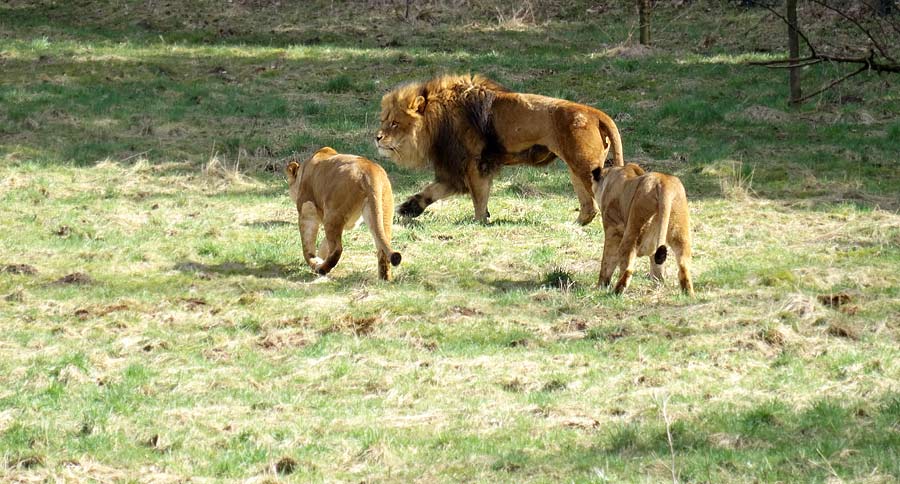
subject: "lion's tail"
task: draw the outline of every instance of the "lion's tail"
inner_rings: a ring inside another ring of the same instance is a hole
[[[393,207],[392,192],[388,189],[383,191],[383,187],[375,185],[369,195],[367,205],[363,212],[365,222],[369,227],[376,245],[376,249],[394,266],[399,265],[402,259],[401,253],[393,251],[390,244],[390,233],[393,214]]]
[[[624,156],[621,138],[618,128],[613,119],[601,111],[599,118],[600,118],[600,130],[606,134],[611,141],[614,163],[617,166],[624,166]]]
[[[657,248],[654,254],[654,262],[658,265],[663,264],[667,257],[667,252],[666,243],[673,198],[671,194],[664,191],[661,183],[657,187],[658,210],[657,219],[659,226]]]

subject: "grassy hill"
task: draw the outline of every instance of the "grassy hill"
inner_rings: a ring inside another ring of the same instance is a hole
[[[741,9],[733,2],[658,2],[653,19],[654,48],[635,47],[636,13],[616,2],[417,2],[363,1],[12,1],[0,7],[0,481],[78,480],[174,482],[189,477],[218,480],[345,481],[659,482],[835,481],[892,482],[900,478],[900,118],[897,76],[860,75],[794,111],[786,107],[786,73],[745,64],[783,56],[784,27],[763,9]],[[431,206],[419,220],[395,222],[394,246],[404,254],[394,283],[378,282],[371,238],[364,228],[345,233],[344,258],[329,278],[316,278],[302,263],[296,217],[281,170],[286,160],[326,145],[372,158],[387,168],[398,202],[429,182],[429,173],[404,170],[379,157],[373,143],[381,95],[397,83],[445,72],[484,72],[512,88],[589,103],[613,115],[622,132],[627,160],[682,177],[692,206],[697,299],[679,295],[672,265],[661,288],[646,278],[646,260],[624,298],[595,288],[603,237],[600,223],[576,226],[577,204],[564,166],[506,169],[494,183],[491,226],[475,224],[469,199],[460,196]],[[837,43],[850,34],[831,18],[805,11],[813,32]],[[806,68],[803,85],[810,90],[847,71],[839,65]]]

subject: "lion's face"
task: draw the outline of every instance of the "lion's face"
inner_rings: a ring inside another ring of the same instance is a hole
[[[420,95],[420,89],[415,86],[403,86],[387,94],[382,98],[380,128],[376,135],[376,146],[381,155],[389,158],[400,166],[415,167],[423,164],[422,151],[419,146],[420,134],[424,126],[424,113],[426,102],[425,98]]]

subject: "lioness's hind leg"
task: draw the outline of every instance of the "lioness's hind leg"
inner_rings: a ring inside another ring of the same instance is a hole
[[[614,271],[615,271],[621,236],[614,233],[608,233],[605,238],[598,284],[601,288],[609,286]]]
[[[620,274],[619,279],[614,289],[615,294],[621,294],[627,287],[630,283],[633,275],[637,251],[636,245],[641,225],[641,223],[633,223],[629,219],[625,234],[619,247],[619,266]]]
[[[650,278],[658,283],[662,284],[664,282],[663,265],[655,263],[655,258],[652,254],[650,257],[649,255],[650,269]]]
[[[675,253],[679,271],[679,283],[683,292],[690,297],[694,297],[694,291],[691,274],[690,275],[691,253],[690,242],[682,241],[680,243],[674,244],[672,248]]]
[[[393,265],[399,264],[400,254],[393,251],[390,244],[392,224],[392,202],[386,201],[384,194],[379,197],[377,193],[363,208],[363,217],[369,229],[374,241],[376,254],[378,262],[379,278],[385,280],[390,281],[392,277],[390,268],[393,261],[397,261]],[[388,192],[387,197],[392,196]]]
[[[325,240],[329,248],[329,252],[326,258],[315,269],[320,275],[324,275],[330,272],[337,264],[340,259],[342,252],[342,234],[345,224],[345,220],[335,218],[325,220]]]
[[[304,260],[315,271],[322,260],[316,256],[316,240],[320,226],[320,224],[315,206],[312,202],[306,202],[300,208],[298,216],[298,223],[301,236],[301,241]]]

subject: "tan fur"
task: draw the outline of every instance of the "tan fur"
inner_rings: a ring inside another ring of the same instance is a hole
[[[662,281],[662,268],[655,260],[654,253],[665,261],[667,244],[674,251],[679,269],[679,280],[682,290],[693,297],[693,286],[690,274],[691,248],[691,239],[687,201],[683,185],[677,177],[658,173],[645,173],[638,165],[630,163],[622,167],[610,167],[593,170],[593,191],[601,210],[605,238],[599,280],[600,287],[608,286],[617,266],[621,272],[614,291],[621,294],[627,287],[633,274],[636,256],[650,256],[652,278]]]
[[[542,165],[550,162],[557,156],[567,164],[580,205],[579,223],[587,224],[595,217],[596,207],[591,192],[591,169],[604,165],[609,149],[613,149],[615,163],[621,166],[624,162],[619,132],[613,120],[600,110],[573,102],[532,94],[508,92],[500,85],[481,76],[439,76],[424,83],[410,83],[397,88],[385,95],[381,103],[381,127],[375,139],[379,152],[401,166],[416,168],[433,167],[437,180],[400,206],[400,214],[416,216],[429,204],[454,193],[469,192],[474,202],[476,219],[484,221],[488,218],[487,204],[494,166],[522,164]],[[444,152],[460,150],[461,163]],[[448,130],[452,132],[452,143],[445,140]],[[481,127],[475,119],[485,119]]]
[[[316,273],[325,274],[332,270],[339,260],[342,252],[342,233],[344,229],[353,227],[361,215],[368,226],[375,242],[378,260],[379,278],[391,281],[391,265],[399,265],[401,254],[392,250],[390,245],[393,213],[393,198],[391,184],[383,168],[364,157],[339,154],[331,147],[323,147],[304,163],[290,162],[286,168],[290,189],[290,196],[297,206],[304,260]],[[324,225],[325,239],[316,252],[316,239],[320,225]]]

